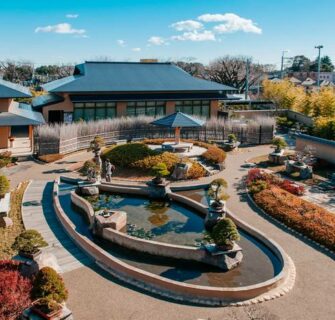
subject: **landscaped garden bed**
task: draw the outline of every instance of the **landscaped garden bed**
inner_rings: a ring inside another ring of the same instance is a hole
[[[179,157],[176,153],[153,150],[149,148],[148,144],[160,144],[164,141],[160,139],[155,139],[151,140],[145,140],[144,143],[130,143],[122,145],[113,146],[105,149],[102,154],[102,159],[108,159],[118,168],[113,176],[124,175],[124,170],[130,170],[128,174],[131,174],[131,170],[136,170],[138,176],[145,177],[153,177],[155,174],[152,168],[164,162],[168,170],[171,174],[176,165],[180,163],[188,163],[190,167],[187,174],[187,179],[197,179],[206,176],[207,173],[205,169],[196,161],[187,157]],[[224,151],[214,145],[201,142],[194,142],[197,146],[208,149],[202,156],[205,160],[212,164],[217,164],[222,163],[225,159],[226,155]]]
[[[21,212],[21,207],[23,195],[26,188],[29,182],[22,182],[18,188],[11,192],[11,203],[10,207],[9,218],[12,219],[13,225],[9,228],[0,228],[0,259],[7,259],[13,256],[19,252],[11,247],[14,243],[16,238],[24,229]]]
[[[246,183],[251,194],[257,205],[263,209],[266,213],[302,234],[334,251],[335,249],[335,215],[328,211],[314,204],[299,198],[298,194],[302,191],[297,187],[293,187],[293,183],[286,180],[279,179],[273,175],[262,172],[258,169],[251,169],[248,174]]]

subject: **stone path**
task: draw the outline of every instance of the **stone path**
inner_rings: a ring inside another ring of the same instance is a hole
[[[90,259],[72,242],[57,219],[53,208],[52,199],[52,190],[53,186],[52,182],[42,181],[33,181],[28,187],[23,198],[22,215],[24,224],[26,229],[34,229],[40,232],[49,245],[44,251],[55,255],[62,272],[69,272],[90,263]]]

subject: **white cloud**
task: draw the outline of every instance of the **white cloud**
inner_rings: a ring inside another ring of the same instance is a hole
[[[68,34],[80,35],[84,36],[86,32],[86,30],[84,29],[76,29],[72,28],[71,24],[67,23],[62,23],[55,25],[51,25],[43,27],[38,27],[35,29],[35,33],[39,33],[40,32],[45,33],[49,33]]]
[[[141,48],[137,47],[136,48],[132,48],[132,51],[136,52],[140,52],[141,50]]]
[[[216,41],[216,39],[214,33],[211,31],[206,30],[202,32],[195,31],[189,32],[184,32],[183,34],[174,36],[172,38],[173,40],[182,41],[194,41],[198,42],[203,41]]]
[[[68,14],[67,13],[66,18],[72,19],[75,19],[79,17],[79,14]]]
[[[126,43],[124,40],[120,39],[118,41],[117,39],[117,44],[122,47],[125,47]]]
[[[203,28],[203,24],[197,21],[193,20],[183,20],[185,21],[181,21],[174,23],[170,26],[178,31],[191,31],[198,30]]]
[[[250,19],[246,19],[232,13],[228,13],[224,14],[205,14],[198,17],[199,20],[205,22],[224,22],[214,27],[214,31],[220,33],[230,33],[240,31],[251,33],[262,34],[262,29],[258,27],[256,23],[255,23]]]
[[[167,42],[161,37],[157,36],[153,36],[148,39],[148,43],[151,45],[154,45],[159,46],[167,44]]]

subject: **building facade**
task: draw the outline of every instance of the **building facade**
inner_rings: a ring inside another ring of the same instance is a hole
[[[27,98],[32,96],[29,89],[0,79],[0,152],[9,151],[14,155],[18,155],[31,154],[33,150],[33,127],[45,123],[43,117],[39,112],[35,112],[30,105],[14,101],[15,98]]]
[[[69,122],[81,120],[89,121],[119,117],[144,115],[157,117],[170,114],[179,111],[189,114],[208,118],[217,116],[219,104],[219,100],[225,100],[228,93],[235,93],[234,88],[213,82],[193,77],[178,67],[171,63],[143,62],[86,62],[75,67],[73,76],[54,81],[42,87],[49,93],[33,100],[33,108],[41,110],[47,122]]]

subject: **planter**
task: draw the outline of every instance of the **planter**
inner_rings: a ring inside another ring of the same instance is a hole
[[[31,310],[36,314],[37,314],[44,319],[51,320],[56,319],[61,313],[63,308],[61,304],[57,303],[56,302],[58,309],[51,311],[48,313],[46,313],[40,309],[37,305],[41,299],[39,299],[34,302]]]
[[[41,253],[41,250],[39,250],[35,253],[28,253],[20,250],[19,253],[20,256],[25,258],[33,260],[37,258]]]

